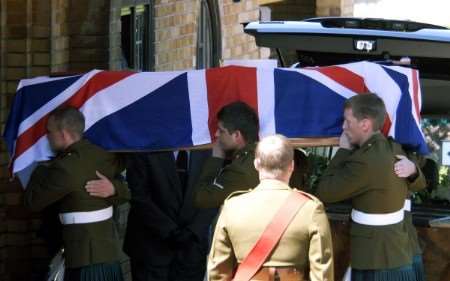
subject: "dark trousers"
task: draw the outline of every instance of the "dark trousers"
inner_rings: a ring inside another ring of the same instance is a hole
[[[177,253],[171,263],[167,265],[151,265],[145,262],[145,260],[141,260],[130,258],[131,272],[133,281],[203,281],[206,270],[206,263],[207,255],[205,251],[199,251],[196,253],[192,252],[193,248],[186,251],[181,251]]]

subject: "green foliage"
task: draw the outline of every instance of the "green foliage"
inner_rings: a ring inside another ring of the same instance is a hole
[[[309,192],[314,194],[317,188],[319,180],[329,163],[329,159],[326,155],[328,154],[330,148],[309,148],[305,150],[308,152],[308,159],[311,169],[311,174],[309,177],[306,189]]]
[[[442,163],[442,141],[450,140],[450,120],[446,118],[424,118],[422,121],[422,129],[427,143],[430,150],[430,154],[429,157],[438,163]],[[440,166],[439,171],[439,182],[437,188],[431,191],[427,190],[423,190],[419,192],[414,193],[413,197],[416,203],[428,204],[437,202],[447,204],[450,202],[450,174],[449,176],[450,169],[446,166]]]

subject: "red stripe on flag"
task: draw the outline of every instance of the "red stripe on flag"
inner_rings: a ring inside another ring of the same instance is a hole
[[[236,101],[243,101],[253,108],[258,113],[257,92],[257,77],[256,68],[233,66],[227,66],[229,67],[215,68],[206,70],[207,95],[208,101],[209,113],[208,124],[212,141],[217,129],[217,113],[223,106]]]
[[[135,72],[125,71],[110,72],[108,71],[103,71],[96,74],[84,85],[71,97],[59,106],[72,106],[79,109],[86,101],[100,91],[108,87],[133,74]],[[17,140],[16,145],[14,160],[16,159],[33,145],[43,136],[47,133],[46,126],[49,114],[46,114],[32,126],[20,135]]]
[[[352,91],[356,93],[360,93],[369,92],[364,82],[364,78],[345,68],[337,66],[327,66],[329,67],[324,67],[312,68],[315,70],[327,76],[331,79],[342,85]]]
[[[369,91],[364,82],[364,78],[357,74],[345,68],[337,66],[329,66],[327,67],[320,67],[308,68],[310,69],[318,71],[324,75],[328,76],[331,79],[342,85],[352,91],[358,94],[364,94],[369,92]],[[383,125],[380,131],[386,136],[387,136],[392,125],[392,123],[388,114],[386,114],[385,120]]]
[[[386,115],[383,127],[382,126],[381,132],[384,134],[382,135],[388,136],[390,128],[391,128],[392,123],[390,119],[388,114],[386,114]]]
[[[418,81],[418,71],[416,70],[412,70],[413,78],[413,90],[414,102],[414,106],[416,114],[418,120],[420,120],[420,115],[419,100]]]

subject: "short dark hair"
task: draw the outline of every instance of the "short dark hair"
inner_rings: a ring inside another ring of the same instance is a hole
[[[65,106],[58,108],[53,111],[49,114],[49,118],[51,117],[55,123],[56,127],[60,130],[64,129],[68,131],[76,136],[81,137],[83,134],[85,127],[85,119],[82,113],[77,109],[73,107],[69,106]]]
[[[386,112],[385,104],[381,98],[375,94],[371,93],[365,93],[356,95],[350,98],[345,101],[344,108],[347,109],[351,108],[354,116],[357,120],[361,120],[365,118],[370,118],[373,122],[373,127],[374,131],[379,130],[382,128],[385,120]]]
[[[259,125],[258,116],[254,110],[250,106],[243,102],[238,101],[229,104],[221,108],[221,109],[217,114],[217,118],[227,130],[231,133],[239,130],[240,132],[248,143],[253,143],[258,141]]]

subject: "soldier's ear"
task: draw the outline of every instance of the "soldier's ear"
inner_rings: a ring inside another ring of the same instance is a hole
[[[295,163],[294,160],[292,160],[288,168],[289,172],[292,173],[293,172],[295,167]]]
[[[70,140],[71,136],[71,134],[65,129],[61,129],[60,132],[62,137],[64,141],[66,141]]]
[[[373,122],[372,120],[368,118],[365,118],[360,121],[360,125],[364,132],[374,131],[373,130]]]
[[[61,135],[65,143],[73,142],[77,140],[77,136],[73,133],[68,130],[63,128],[62,130],[61,128]]]
[[[240,145],[245,145],[246,142],[245,139],[240,130],[237,130],[232,133],[232,134],[237,144],[238,143]]]

